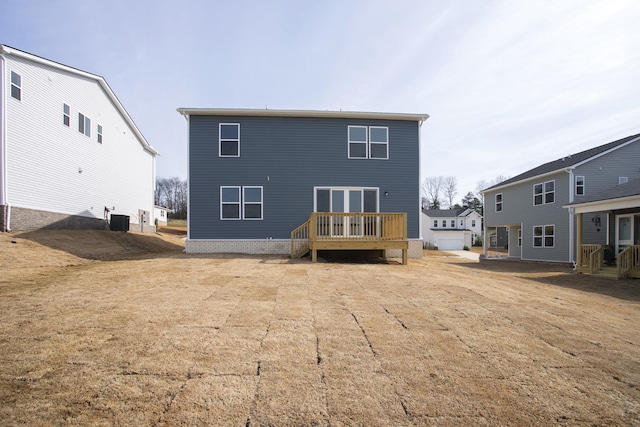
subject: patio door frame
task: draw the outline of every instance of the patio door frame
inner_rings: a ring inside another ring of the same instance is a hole
[[[351,193],[360,192],[359,206],[359,213],[365,212],[365,191],[375,191],[375,213],[379,212],[380,201],[379,196],[380,192],[378,187],[366,187],[348,186],[342,187],[318,186],[313,189],[314,212],[318,212],[317,208],[318,204],[318,190],[329,190],[329,212],[335,212],[348,213],[352,212],[351,200]],[[355,223],[351,224],[350,217],[346,216],[335,223],[333,218],[330,226],[333,237],[352,237],[360,235],[353,231],[360,230],[359,224]],[[340,209],[339,205],[334,207],[334,193],[343,192],[343,197],[341,206],[343,210],[337,211],[335,209]]]

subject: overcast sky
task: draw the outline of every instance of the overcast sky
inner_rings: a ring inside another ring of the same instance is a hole
[[[0,0],[0,43],[104,77],[147,139],[161,154],[157,161],[157,176],[187,178],[186,121],[175,110],[179,107],[304,109],[423,113],[432,116],[422,125],[422,177],[441,175],[458,177],[458,200],[481,180],[489,180],[498,175],[513,176],[542,163],[640,132],[640,1],[587,0],[454,1],[432,0],[402,1],[308,1],[74,0]]]

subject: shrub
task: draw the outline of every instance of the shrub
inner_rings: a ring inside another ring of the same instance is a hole
[[[463,248],[463,250],[468,251],[470,250],[469,246],[466,246],[466,244]]]

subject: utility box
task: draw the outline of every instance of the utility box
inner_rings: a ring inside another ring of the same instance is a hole
[[[110,222],[109,226],[111,231],[120,231],[125,232],[129,231],[130,217],[127,215],[119,215],[111,214],[110,218]]]

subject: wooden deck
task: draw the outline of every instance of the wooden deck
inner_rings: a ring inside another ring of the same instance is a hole
[[[312,262],[317,262],[317,250],[384,250],[395,249],[402,250],[402,261],[405,266],[408,260],[407,213],[335,213],[313,212],[309,220],[291,232],[291,258],[298,258],[310,251]]]
[[[629,246],[615,257],[615,267],[611,266],[607,266],[604,253],[605,249],[602,245],[581,245],[578,255],[578,259],[576,267],[577,271],[581,273],[606,277],[614,276],[619,279],[628,278],[640,278],[640,245],[635,245]]]

